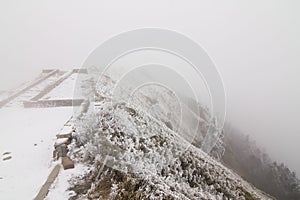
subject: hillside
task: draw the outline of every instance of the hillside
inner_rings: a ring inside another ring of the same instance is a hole
[[[216,121],[210,114],[209,109],[189,97],[181,96],[183,100],[179,105],[174,93],[156,85],[136,91],[131,97],[126,89],[121,87],[121,96],[113,96],[114,81],[107,76],[95,85],[95,77],[91,74],[82,73],[78,70],[65,71],[55,70],[45,70],[38,78],[25,84],[13,91],[3,93],[1,101],[4,123],[1,127],[9,142],[3,140],[1,147],[3,154],[3,159],[0,166],[2,173],[0,177],[0,196],[6,199],[24,198],[29,199],[37,194],[39,189],[54,166],[60,165],[61,160],[55,156],[51,159],[53,147],[62,140],[68,142],[67,154],[75,163],[75,168],[64,171],[60,170],[45,199],[49,200],[56,199],[275,199],[257,189],[253,185],[279,199],[297,199],[297,178],[284,165],[274,163],[248,139],[232,130],[218,130]],[[57,133],[71,135],[71,140],[54,139]],[[210,140],[206,140],[207,129],[211,124],[215,131]],[[201,150],[204,144],[213,145],[209,155]],[[21,146],[17,139],[23,132],[27,133]],[[33,163],[36,176],[29,173]],[[18,177],[27,177],[26,181],[18,182]],[[20,193],[12,193],[14,186]],[[12,123],[18,123],[20,126],[11,127]]]
[[[196,199],[273,199],[257,189],[197,147],[193,145],[164,122],[154,117],[137,106],[122,102],[111,102],[109,84],[105,83],[97,86],[97,100],[91,104],[86,114],[74,122],[75,130],[73,143],[69,147],[69,155],[78,163],[83,163],[89,168],[86,172],[72,178],[70,183],[71,199]],[[55,194],[55,188],[50,192],[50,196]]]
[[[279,163],[271,159],[269,155],[258,146],[256,144],[254,140],[248,135],[243,134],[242,132],[227,125],[224,130],[225,134],[224,142],[226,145],[226,150],[224,155],[222,158],[222,162],[258,188],[270,194],[278,199],[287,200],[296,200],[300,199],[300,182],[296,175],[296,173],[291,171],[284,163]]]

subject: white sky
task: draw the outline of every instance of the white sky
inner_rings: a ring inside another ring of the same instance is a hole
[[[285,162],[300,175],[300,128],[299,124],[300,104],[300,38],[300,2],[296,0],[285,1],[265,0],[234,1],[230,0],[226,1],[159,1],[155,0],[149,1],[74,1],[11,1],[0,1],[0,90],[14,87],[25,80],[29,80],[38,74],[42,68],[71,68],[80,66],[91,51],[108,38],[118,33],[133,29],[145,27],[158,27],[170,29],[183,33],[193,39],[205,48],[218,67],[225,83],[227,98],[227,119],[235,126],[254,137],[275,158]]]

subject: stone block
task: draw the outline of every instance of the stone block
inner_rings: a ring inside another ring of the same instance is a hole
[[[74,163],[70,158],[66,156],[67,157],[62,157],[62,163],[64,170],[70,169],[74,168]]]

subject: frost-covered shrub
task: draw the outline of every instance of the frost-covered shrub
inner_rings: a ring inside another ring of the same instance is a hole
[[[228,198],[234,199],[245,194],[242,190],[246,190],[235,177],[229,178],[231,174],[204,153],[198,148],[192,146],[186,141],[178,136],[177,133],[171,130],[163,123],[131,105],[123,103],[112,104],[109,100],[99,103],[96,112],[89,112],[78,122],[76,126],[78,146],[81,146],[83,158],[88,160],[99,161],[107,160],[105,171],[109,170],[116,170],[141,180],[145,187],[140,188],[141,192],[152,191],[149,195],[149,199],[162,199],[169,195],[181,199],[197,199],[201,198],[208,199]],[[120,181],[114,180],[115,187],[113,196],[126,195],[122,193],[122,185]],[[149,185],[154,185],[156,189],[147,188]],[[104,172],[101,177],[106,176]]]
[[[252,188],[245,187],[240,179],[201,150],[193,145],[179,134],[173,130],[160,120],[150,115],[136,106],[128,103],[112,102],[110,96],[110,90],[99,85],[98,92],[100,101],[94,103],[93,109],[89,109],[87,113],[80,118],[76,124],[76,139],[77,147],[83,159],[96,163],[105,161],[105,167],[99,178],[99,182],[94,184],[89,193],[97,196],[97,189],[101,182],[105,180],[112,186],[110,198],[123,199],[121,198],[138,199],[221,199],[241,199],[246,196],[245,190],[249,193],[251,197],[256,195]],[[220,138],[219,144],[214,152],[218,155],[219,150],[223,146]],[[215,135],[218,136],[223,133],[216,129]],[[208,121],[203,120],[204,127],[207,128]]]

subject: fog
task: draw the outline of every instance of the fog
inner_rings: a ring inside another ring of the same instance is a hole
[[[196,41],[203,47],[214,61],[222,76],[226,90],[227,102],[227,120],[234,126],[253,137],[273,158],[287,163],[290,168],[300,174],[300,128],[299,124],[300,104],[300,61],[299,57],[300,49],[300,26],[299,1],[222,1],[138,1],[134,1],[4,1],[0,2],[0,23],[1,27],[0,38],[0,90],[12,89],[21,83],[34,77],[44,68],[53,68],[68,69],[76,67],[80,67],[91,51],[108,38],[121,32],[138,28],[149,27],[167,28],[184,34]]]

